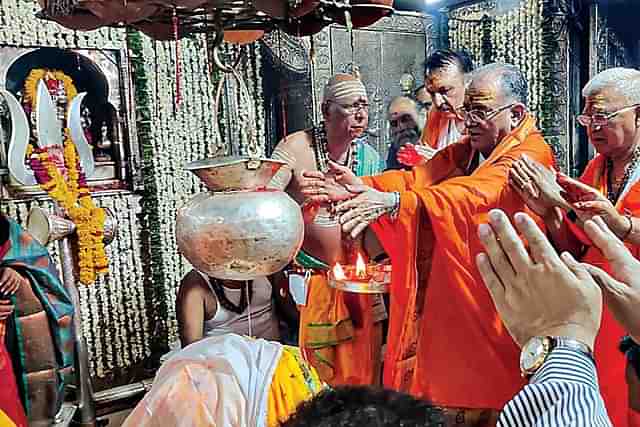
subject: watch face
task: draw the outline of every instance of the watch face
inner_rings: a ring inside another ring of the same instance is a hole
[[[521,370],[525,372],[535,369],[544,361],[547,352],[547,348],[543,337],[534,337],[523,347],[520,360]]]

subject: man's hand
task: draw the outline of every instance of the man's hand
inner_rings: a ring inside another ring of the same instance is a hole
[[[568,201],[570,202],[580,221],[582,223],[599,215],[613,232],[619,236],[624,236],[630,229],[630,225],[629,220],[619,213],[613,204],[603,195],[598,191],[590,186],[560,173],[558,175],[558,182],[566,192]]]
[[[603,291],[607,305],[615,317],[634,339],[636,342],[640,342],[640,297],[640,263],[607,226],[603,219],[596,216],[593,220],[588,220],[584,225],[585,232],[596,246],[600,250],[610,266],[611,276],[600,268],[587,264],[583,264],[599,285]]]
[[[0,321],[2,321],[6,319],[13,313],[14,309],[14,307],[10,300],[6,300],[0,299]]]
[[[325,177],[323,173],[318,171],[307,171],[303,170],[298,174],[297,179],[301,192],[304,198],[304,201],[303,205],[312,204],[319,204],[329,202],[328,192],[325,186]]]
[[[574,338],[593,348],[596,334],[599,330],[602,312],[602,292],[584,266],[575,261],[570,254],[564,252],[561,259],[542,232],[528,215],[521,213],[515,214],[515,225],[529,244],[530,256],[522,240],[512,226],[504,212],[494,209],[490,214],[490,224],[481,224],[477,230],[487,253],[477,254],[477,265],[503,323],[518,345],[522,346],[533,336],[565,336]]]
[[[363,181],[353,173],[353,172],[349,167],[340,165],[335,162],[330,160],[328,163],[329,167],[329,173],[333,178],[335,182],[343,186],[348,185],[364,185]]]
[[[531,210],[542,218],[547,218],[555,214],[555,208],[570,209],[570,205],[565,199],[563,194],[564,190],[556,181],[556,172],[551,169],[549,169],[524,154],[522,158],[515,162],[509,172],[509,181],[511,185],[524,201]]]
[[[376,220],[382,215],[393,210],[396,200],[393,193],[380,192],[370,187],[362,185],[357,186],[347,185],[347,189],[352,193],[357,194],[354,198],[340,203],[335,207],[336,212],[345,212],[339,217],[343,232],[350,233],[352,238],[356,238],[370,224]]]
[[[399,148],[396,156],[398,161],[402,164],[412,167],[426,163],[430,159],[439,151],[425,145],[416,145],[408,143]]]
[[[2,267],[0,270],[0,295],[6,295],[4,296],[12,295],[19,289],[20,285],[24,283],[27,280],[21,276],[17,271],[10,267]]]

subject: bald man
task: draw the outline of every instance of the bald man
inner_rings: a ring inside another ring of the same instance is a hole
[[[377,152],[360,139],[368,125],[368,97],[364,86],[358,78],[348,74],[337,74],[331,78],[325,87],[321,108],[324,121],[312,128],[294,133],[281,141],[274,150],[272,158],[284,161],[286,165],[276,175],[271,185],[284,190],[300,203],[305,220],[305,237],[302,249],[296,258],[296,275],[290,275],[290,284],[307,296],[298,301],[300,312],[300,331],[299,344],[323,380],[331,385],[352,384],[372,384],[380,381],[380,354],[382,335],[380,323],[387,316],[381,298],[364,295],[346,294],[329,287],[326,276],[328,269],[338,262],[345,264],[354,252],[352,240],[344,239],[338,219],[331,211],[327,195],[321,180],[328,174],[330,161],[346,166],[357,175],[374,175],[382,171],[382,162]]]
[[[386,170],[397,169],[409,169],[410,167],[399,162],[397,158],[397,153],[399,149],[407,143],[416,144],[420,137],[422,129],[419,123],[419,117],[418,108],[416,102],[407,97],[395,97],[389,105],[388,116],[391,138],[391,144],[387,155]]]

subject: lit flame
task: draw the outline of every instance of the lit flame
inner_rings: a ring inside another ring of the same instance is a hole
[[[360,253],[358,253],[356,264],[356,276],[361,279],[366,279],[367,277],[366,265]]]
[[[342,267],[340,263],[336,263],[336,264],[333,268],[333,274],[335,279],[340,280],[346,280],[346,276]]]

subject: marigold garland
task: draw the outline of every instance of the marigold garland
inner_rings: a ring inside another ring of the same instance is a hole
[[[30,165],[39,184],[65,211],[76,226],[76,233],[78,241],[78,265],[80,282],[86,285],[93,283],[98,275],[108,272],[108,261],[103,240],[106,215],[104,209],[97,207],[92,198],[80,162],[75,145],[70,137],[69,129],[65,128],[64,134],[63,155],[67,179],[51,158],[48,149],[34,148],[30,145],[27,154]],[[55,85],[62,81],[69,102],[77,95],[77,91],[70,77],[60,71],[36,69],[31,71],[25,82],[24,92],[26,105],[35,111],[37,83],[43,78],[49,90],[55,90]],[[59,146],[50,146],[49,149],[59,149]]]
[[[24,88],[24,100],[29,103],[30,106],[34,111],[37,97],[37,89],[39,81],[45,79],[45,84],[49,81],[58,81],[62,82],[68,101],[72,100],[78,93],[72,79],[63,72],[58,70],[38,69],[33,69],[29,74],[25,81]]]

